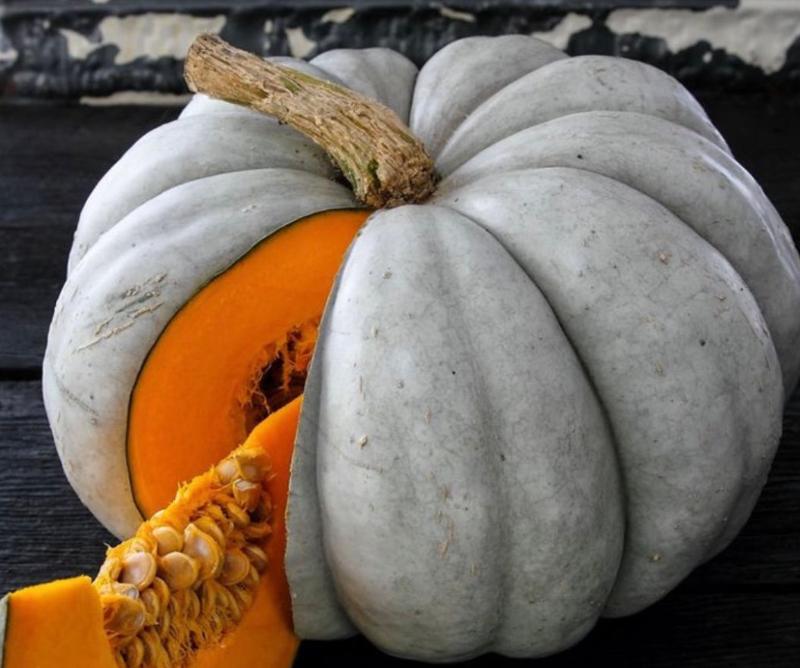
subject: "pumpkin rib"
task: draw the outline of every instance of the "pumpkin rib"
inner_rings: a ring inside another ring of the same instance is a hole
[[[146,134],[130,147],[93,189],[82,210],[68,264],[68,272],[72,271],[77,263],[103,234],[122,220],[136,208],[166,191],[192,181],[221,174],[269,168],[302,170],[326,178],[334,177],[334,169],[324,152],[309,140],[263,115],[248,117],[229,113],[180,119],[158,127]]]
[[[557,60],[518,79],[482,102],[458,128],[436,158],[436,168],[444,178],[478,152],[519,131],[555,118],[589,110],[630,111],[656,116],[690,128],[728,152],[729,148],[696,100],[680,83],[662,71],[641,62],[604,56],[578,56],[565,60]]]
[[[566,167],[586,170],[612,178],[650,197],[664,206],[724,255],[745,281],[757,300],[768,324],[781,360],[787,397],[800,376],[800,352],[795,344],[800,334],[800,258],[780,217],[755,181],[732,157],[691,130],[668,121],[632,112],[597,112],[593,111],[560,118],[521,131],[484,150],[459,168],[441,184],[437,197],[486,175],[542,167]]]
[[[724,258],[704,240],[651,199],[604,176],[562,168],[548,168],[487,177],[448,196],[444,201],[490,228],[546,294],[594,376],[616,433],[628,485],[630,529],[620,577],[610,600],[607,614],[629,614],[657,600],[722,543],[729,541],[748,516],[765,476],[780,434],[782,386],[775,352],[755,300]],[[599,219],[618,221],[591,234],[592,220],[619,197],[617,215]],[[719,490],[712,499],[696,499],[697,476],[703,477],[702,486]],[[633,300],[643,300],[642,321],[631,321]],[[675,255],[669,264],[658,260],[658,247]],[[562,207],[557,206],[559,186],[569,180],[569,194],[561,194]],[[670,311],[667,296],[681,305],[681,311]],[[687,278],[699,271],[699,290]],[[564,256],[551,246],[560,238]],[[546,224],[549,235],[536,234],[537,228]],[[593,261],[594,248],[608,254]],[[524,228],[519,207],[526,211]],[[642,250],[632,250],[641,238]],[[646,232],[640,225],[657,225]]]
[[[567,58],[567,54],[543,41],[522,35],[505,35],[496,37],[474,36],[463,38],[444,47],[431,57],[422,67],[415,83],[408,125],[422,141],[435,159],[444,145],[463,122],[482,101],[500,89],[552,61]],[[440,98],[437,94],[444,85],[449,92]]]
[[[614,451],[601,409],[543,296],[507,252],[480,226],[447,209],[428,205],[375,212],[353,245],[324,321],[309,383],[293,462],[288,519],[287,577],[295,595],[293,613],[298,634],[314,638],[334,625],[319,618],[323,598],[307,579],[309,562],[325,555],[336,596],[360,631],[391,654],[433,661],[447,657],[469,657],[488,649],[514,656],[534,656],[558,650],[589,631],[613,583],[622,546],[623,516]],[[313,532],[314,512],[321,512],[323,532]],[[559,564],[562,576],[548,580],[549,564]],[[565,423],[571,426],[570,448],[562,437]],[[359,375],[370,374],[361,388]]]

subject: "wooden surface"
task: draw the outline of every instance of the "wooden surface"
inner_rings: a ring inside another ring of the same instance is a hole
[[[79,209],[98,178],[140,134],[176,116],[175,108],[143,107],[0,107],[0,593],[46,579],[96,571],[106,543],[114,541],[79,503],[63,477],[45,418],[40,393],[40,366],[50,314],[64,276],[65,260]],[[786,408],[783,440],[768,483],[750,522],[729,550],[702,567],[663,601],[633,618],[602,621],[587,639],[568,653],[534,663],[538,666],[584,666],[612,660],[618,666],[800,666],[800,393],[796,393]],[[800,99],[707,95],[699,96],[743,164],[754,173],[798,239],[800,229]],[[346,660],[350,666],[398,666],[404,662],[381,656],[362,639],[336,643],[304,643],[298,666],[324,666],[335,660]],[[530,665],[488,657],[473,663],[481,666]]]

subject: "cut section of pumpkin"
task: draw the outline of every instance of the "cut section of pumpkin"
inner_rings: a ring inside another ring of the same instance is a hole
[[[302,399],[298,397],[257,425],[245,442],[216,465],[181,488],[172,503],[141,525],[134,536],[109,550],[94,582],[83,576],[18,591],[3,599],[0,609],[0,633],[5,627],[5,639],[0,648],[0,664],[5,668],[218,668],[225,666],[263,666],[267,668],[286,668],[292,664],[299,642],[292,630],[289,592],[284,572],[285,530],[284,518],[288,493],[290,464]]]
[[[344,253],[368,214],[368,210],[324,212],[298,221],[262,241],[251,252],[201,290],[170,322],[147,358],[134,390],[129,411],[128,454],[134,498],[145,518],[169,502],[179,481],[187,480],[228,454],[260,419],[302,392],[304,375],[316,338],[316,329]]]
[[[3,641],[0,650],[0,667],[5,668],[117,668],[111,650],[103,630],[103,613],[99,596],[89,577],[83,576],[34,586],[11,593],[0,602],[0,637]]]

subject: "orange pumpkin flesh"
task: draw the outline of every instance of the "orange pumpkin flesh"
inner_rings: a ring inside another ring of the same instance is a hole
[[[145,362],[131,399],[128,434],[128,457],[134,498],[146,518],[171,500],[179,482],[187,480],[215,463],[243,441],[252,422],[251,401],[261,375],[289,333],[299,326],[307,326],[306,338],[316,336],[310,324],[318,322],[344,253],[369,211],[330,211],[302,219],[266,239],[228,270],[212,281],[181,309],[162,334]]]
[[[99,595],[88,577],[83,576],[44,584],[13,592],[8,598],[7,623],[2,660],[2,668],[47,668],[58,666],[72,668],[117,668],[103,629],[103,616]]]

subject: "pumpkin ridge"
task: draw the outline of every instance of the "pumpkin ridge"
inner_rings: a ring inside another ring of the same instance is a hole
[[[621,448],[617,434],[606,403],[587,364],[581,351],[575,344],[567,329],[562,325],[561,317],[553,305],[548,295],[538,284],[535,277],[502,241],[493,230],[468,212],[458,209],[452,203],[453,199],[457,201],[457,189],[451,193],[447,193],[449,197],[454,194],[450,202],[435,202],[437,206],[448,209],[468,220],[487,233],[503,250],[508,257],[529,279],[536,287],[542,298],[548,306],[566,341],[573,352],[586,381],[601,411],[611,438],[611,442],[615,467],[620,484],[619,492],[622,498],[623,522],[623,542],[625,539],[628,527],[629,504],[626,474],[621,462],[620,452]]]
[[[596,387],[603,392],[621,466],[625,469],[628,526],[625,555],[606,614],[615,616],[634,613],[661,597],[718,546],[711,543],[717,535],[729,540],[746,521],[777,445],[782,401],[782,385],[775,351],[755,300],[723,255],[663,206],[634,189],[605,176],[567,168],[542,168],[484,177],[480,189],[474,185],[448,194],[445,200],[494,228],[546,285],[545,293],[559,300],[559,308],[570,315],[569,325],[598,373]],[[655,420],[659,398],[673,391],[666,416],[684,410],[682,419]],[[715,485],[715,497],[701,501],[692,491],[702,469],[706,485]],[[566,255],[543,256],[557,239],[570,242]],[[507,188],[528,178],[526,190],[510,197]],[[760,483],[743,485],[741,470],[751,470]],[[667,469],[650,479],[636,474],[656,466]],[[546,221],[554,228],[550,236],[533,232]],[[666,263],[658,256],[665,248],[677,257]],[[716,415],[714,420],[700,418],[700,406]],[[648,391],[638,393],[626,384],[638,383]],[[606,214],[602,224],[592,222],[598,211]],[[526,200],[536,196],[549,198],[533,205]],[[638,319],[630,303],[641,303]],[[558,187],[566,183],[572,187],[570,195]],[[666,306],[680,297],[680,308]],[[613,345],[599,348],[598,341],[610,341]],[[733,386],[740,388],[737,392],[719,390]]]
[[[755,182],[730,154],[689,128],[667,120],[636,112],[590,111],[559,118],[522,130],[482,150],[441,182],[438,195],[442,195],[494,173],[554,167],[580,169],[611,178],[657,201],[719,251],[731,264],[753,293],[768,323],[780,357],[787,394],[791,393],[800,372],[800,358],[795,351],[795,342],[800,332],[800,260],[779,216]]]
[[[332,176],[333,171],[323,153],[309,141],[295,136],[288,128],[277,126],[273,119],[262,115],[245,116],[231,112],[207,116],[192,116],[177,119],[151,130],[130,147],[93,189],[82,210],[76,233],[76,239],[68,260],[68,272],[72,271],[80,260],[103,234],[138,207],[166,191],[192,181],[221,174],[267,168],[298,169],[326,177]],[[286,157],[280,158],[280,151],[285,151]]]
[[[527,74],[483,101],[464,121],[443,146],[436,159],[436,168],[445,177],[480,151],[520,131],[553,119],[589,110],[628,110],[669,120],[691,129],[729,153],[726,143],[695,99],[681,84],[662,71],[640,62],[604,56],[576,56],[568,59],[553,61]],[[551,88],[567,75],[587,77],[586,68],[596,66],[595,77],[588,82],[598,84],[605,90],[583,90],[581,85],[558,86],[565,94],[563,98],[553,97]],[[521,118],[502,118],[503,109],[524,104],[515,100],[525,100],[527,113]],[[596,65],[602,65],[604,76],[612,73],[614,84],[607,83],[596,73],[602,70]],[[467,140],[471,138],[480,142],[478,151]],[[627,109],[627,106],[636,105],[635,99],[642,108]],[[659,106],[667,98],[671,105]],[[628,101],[623,105],[624,93],[628,94]],[[666,84],[674,88],[668,95]],[[534,101],[528,99],[535,95],[539,98]],[[487,118],[497,122],[486,123]]]

